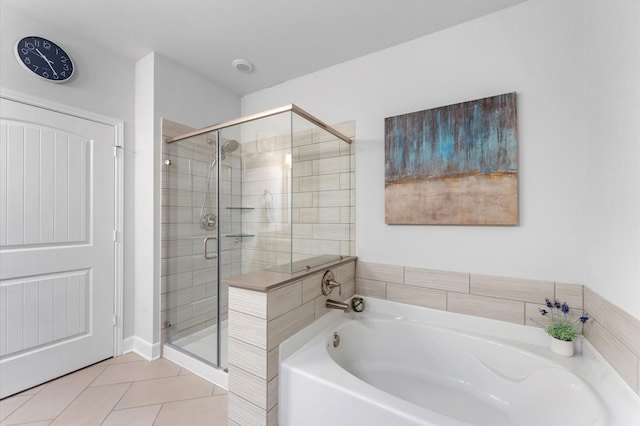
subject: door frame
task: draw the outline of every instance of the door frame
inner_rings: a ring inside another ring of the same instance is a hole
[[[114,260],[115,266],[114,275],[115,279],[114,286],[114,332],[113,353],[114,357],[122,355],[123,349],[123,325],[124,259],[123,245],[124,241],[123,235],[124,209],[124,161],[123,157],[124,145],[124,121],[91,112],[12,90],[0,87],[0,97],[9,100],[44,109],[100,123],[114,128],[114,172],[115,180],[114,184],[115,194],[114,207],[115,211],[114,248]]]

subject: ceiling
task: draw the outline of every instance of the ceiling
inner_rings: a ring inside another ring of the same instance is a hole
[[[243,95],[444,29],[526,1],[520,0],[208,0],[1,0],[28,14],[48,22],[57,23],[66,30],[96,45],[119,53],[134,61],[154,50],[239,95]],[[236,57],[252,61],[256,69],[250,74],[239,73],[231,64]]]

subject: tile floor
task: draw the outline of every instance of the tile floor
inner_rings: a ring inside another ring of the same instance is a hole
[[[133,353],[129,354],[94,365],[0,401],[0,426],[17,425],[41,426],[48,425],[99,425],[108,426],[125,425],[129,426],[162,425],[227,425],[227,391],[215,385],[164,358],[149,362]]]

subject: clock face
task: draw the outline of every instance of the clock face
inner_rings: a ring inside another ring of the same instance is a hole
[[[29,36],[23,38],[16,43],[15,48],[15,54],[18,61],[24,68],[39,77],[48,81],[60,83],[68,81],[72,76],[74,72],[74,67],[70,56],[59,46],[53,42],[41,37],[33,36]]]

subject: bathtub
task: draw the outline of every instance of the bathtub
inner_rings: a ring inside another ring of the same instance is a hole
[[[367,298],[365,313],[331,312],[282,344],[280,348],[278,423],[282,426],[343,425],[389,426],[412,425],[490,425],[494,426],[531,425],[632,425],[640,419],[640,400],[585,340],[576,341],[577,356],[565,359],[549,352],[547,335],[540,329]]]

